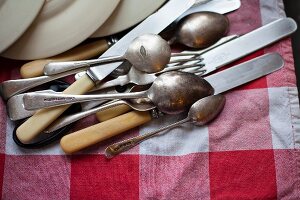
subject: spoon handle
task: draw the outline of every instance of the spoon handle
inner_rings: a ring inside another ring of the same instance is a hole
[[[142,142],[150,138],[155,136],[158,133],[165,130],[174,128],[175,127],[188,122],[191,119],[187,117],[187,118],[169,125],[159,128],[159,129],[152,132],[134,137],[131,138],[108,146],[105,150],[105,155],[107,158],[111,158],[115,156],[132,148]]]
[[[51,94],[47,93],[39,93],[33,92],[25,94],[23,98],[24,106],[25,110],[34,110],[49,107],[55,107],[55,106],[71,104],[76,103],[88,101],[97,100],[108,99],[106,100],[113,99],[123,99],[142,98],[146,98],[147,92],[148,91],[144,91],[140,92],[122,93],[114,94],[110,94],[88,95],[79,95],[65,94],[55,93]]]
[[[85,60],[79,61],[75,61],[55,62],[51,62],[45,65],[44,70],[44,74],[47,75],[52,75],[61,73],[75,69],[86,67],[90,67],[91,65],[107,63],[118,61],[120,61],[124,59],[124,57],[119,55],[120,56],[115,56],[105,57],[97,59]]]
[[[20,73],[22,78],[29,78],[41,76],[44,74],[43,71],[45,65],[51,62],[73,61],[81,60],[86,59],[90,59],[106,51],[110,46],[112,42],[104,39],[99,40],[95,41],[89,43],[77,46],[65,52],[55,56],[44,59],[35,60],[24,64],[20,69]]]

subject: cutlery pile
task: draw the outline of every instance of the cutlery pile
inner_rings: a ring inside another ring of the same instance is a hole
[[[113,144],[106,149],[106,155],[110,158],[129,149],[144,140],[153,137],[156,133],[189,121],[199,125],[203,125],[214,119],[221,111],[225,104],[225,98],[221,93],[278,70],[283,67],[284,62],[281,56],[276,53],[266,54],[217,73],[212,72],[230,63],[292,34],[297,28],[296,23],[291,18],[282,18],[241,36],[226,36],[229,28],[229,20],[223,15],[210,12],[192,13],[188,11],[195,1],[170,0],[155,13],[147,18],[113,45],[97,59],[87,60],[81,60],[80,56],[71,57],[67,59],[52,59],[40,61],[45,67],[32,74],[26,75],[24,79],[10,80],[1,83],[1,97],[7,101],[8,114],[11,120],[27,120],[15,129],[15,140],[19,144],[31,144],[42,135],[55,135],[69,125],[94,113],[102,122],[66,135],[62,137],[60,145],[66,153],[73,153],[93,145],[163,115],[173,115],[189,111],[187,119],[142,136]],[[194,49],[171,54],[172,44],[176,39],[165,40],[164,33],[171,33],[165,28],[178,18],[179,25],[174,35],[183,44]],[[44,89],[38,89],[43,84],[75,74],[77,80],[63,91],[54,91],[48,88]],[[71,104],[81,105],[82,110],[68,115],[62,115]],[[122,87],[123,91],[117,91],[116,87]],[[204,26],[207,18],[210,23]]]

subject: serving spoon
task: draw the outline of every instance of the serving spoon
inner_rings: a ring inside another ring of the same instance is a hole
[[[174,71],[162,74],[156,78],[150,88],[146,91],[129,93],[96,95],[80,95],[58,94],[28,93],[23,98],[25,109],[29,110],[68,104],[79,102],[106,99],[124,99],[145,98],[149,98],[152,102],[161,112],[169,114],[178,114],[188,109],[193,103],[199,99],[213,94],[214,90],[210,84],[204,79],[194,74],[185,72]]]
[[[120,153],[128,150],[140,143],[154,136],[158,133],[162,131],[176,127],[185,123],[190,122],[197,126],[202,126],[206,124],[212,120],[217,117],[217,115],[221,112],[224,107],[225,103],[225,96],[219,94],[216,95],[205,97],[199,100],[192,105],[190,109],[186,118],[182,120],[166,126],[159,129],[155,131],[145,134],[141,135],[119,142],[108,146],[105,150],[105,155],[107,158],[111,158]]]

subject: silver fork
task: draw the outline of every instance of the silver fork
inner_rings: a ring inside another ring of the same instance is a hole
[[[102,84],[97,85],[95,89],[91,91],[94,91],[102,89],[119,85],[122,86],[131,83],[137,85],[146,85],[151,83],[156,79],[158,75],[165,72],[179,70],[184,69],[193,68],[193,73],[198,74],[204,71],[200,69],[204,66],[201,62],[202,60],[201,58],[197,63],[188,65],[179,65],[171,67],[166,68],[160,72],[148,74],[144,72],[142,72],[132,67],[126,75],[119,76],[119,77],[110,81],[108,81]]]

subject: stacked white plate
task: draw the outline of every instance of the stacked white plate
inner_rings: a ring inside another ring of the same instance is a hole
[[[127,29],[137,24],[159,8],[166,0],[157,0],[153,1],[145,0],[59,0],[29,0],[25,1],[13,0],[0,0],[0,37],[0,52],[2,57],[21,60],[32,60],[50,57],[64,52],[74,47],[85,40],[90,37],[101,37],[111,35]]]

